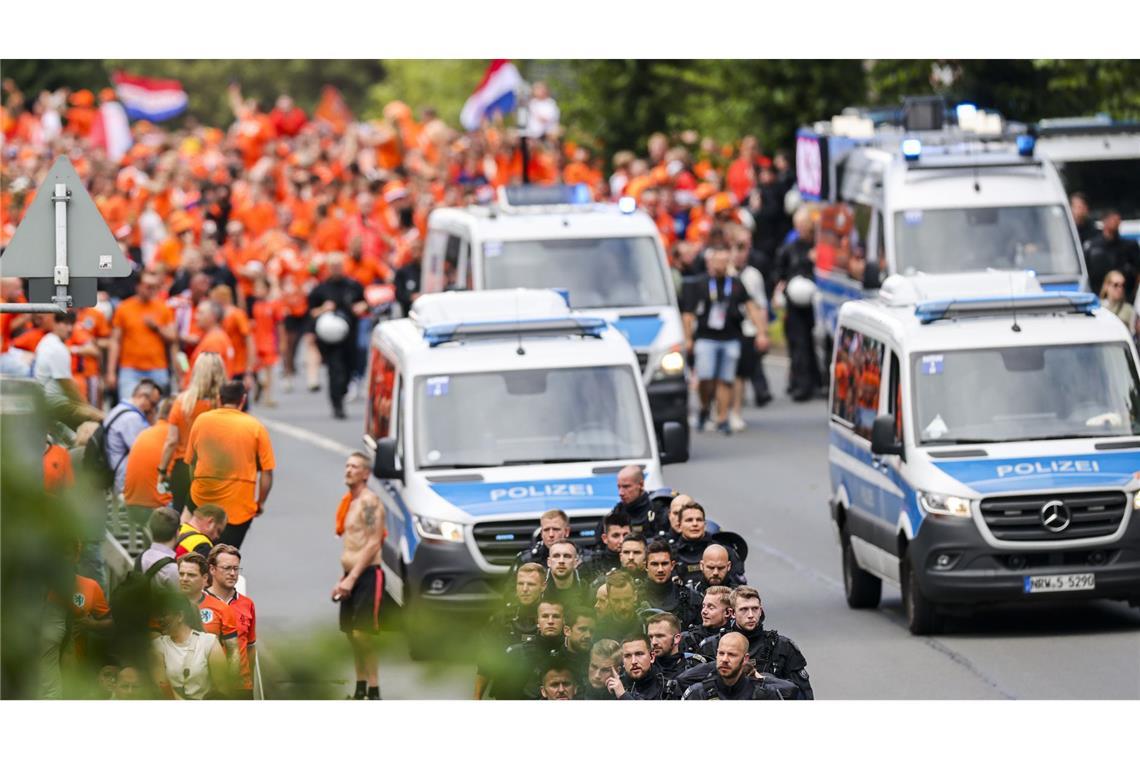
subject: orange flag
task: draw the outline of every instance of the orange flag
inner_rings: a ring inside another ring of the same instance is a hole
[[[320,102],[314,112],[314,119],[323,121],[329,125],[337,135],[342,135],[353,118],[338,89],[330,85],[326,85],[323,89]]]

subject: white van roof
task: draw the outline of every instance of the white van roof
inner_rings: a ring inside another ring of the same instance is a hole
[[[1031,272],[993,271],[981,274],[890,276],[884,284],[877,299],[846,302],[839,311],[839,326],[866,331],[889,339],[903,353],[1026,345],[1042,345],[1127,342],[1130,338],[1121,320],[1100,306],[1095,295],[1088,293],[1044,291]]]
[[[635,353],[624,336],[603,319],[573,312],[559,293],[552,290],[517,289],[503,290],[448,292],[424,295],[416,300],[410,318],[382,322],[373,333],[373,344],[394,354],[405,373],[410,375],[489,371],[516,369],[627,365],[640,376]]]
[[[465,208],[443,208],[432,211],[429,217],[429,228],[462,227],[475,230],[479,240],[500,240],[505,241],[629,237],[653,236],[658,232],[653,221],[641,210],[626,214],[615,204],[590,204],[582,207],[527,207],[512,209],[493,206],[472,206]]]

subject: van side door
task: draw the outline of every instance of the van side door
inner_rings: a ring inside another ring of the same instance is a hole
[[[880,513],[884,521],[893,526],[898,526],[901,513],[910,513],[917,509],[912,488],[909,484],[906,459],[897,455],[886,455],[879,458],[879,468],[896,487],[880,489]],[[903,391],[902,365],[897,351],[892,348],[889,352],[889,368],[883,379],[883,413],[892,415],[895,419],[895,441],[904,443],[906,427],[909,421]],[[914,520],[914,514],[909,519]]]

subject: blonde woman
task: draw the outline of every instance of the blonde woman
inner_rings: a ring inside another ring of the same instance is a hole
[[[1101,306],[1115,314],[1125,325],[1134,337],[1136,329],[1136,318],[1134,308],[1125,300],[1125,277],[1119,270],[1111,270],[1105,276],[1100,294]]]
[[[192,511],[189,495],[191,477],[190,468],[183,460],[192,424],[201,413],[218,407],[220,390],[226,379],[225,367],[220,354],[208,352],[200,355],[195,363],[188,387],[175,398],[169,417],[169,430],[159,464],[159,471],[169,482],[173,499],[171,507],[182,512],[182,521],[186,523]]]
[[[163,634],[152,643],[152,676],[161,693],[169,698],[184,700],[200,700],[208,698],[223,698],[229,694],[231,687],[230,671],[223,648],[215,634],[195,630],[195,626],[200,626],[200,615],[187,598],[179,594],[163,597],[158,619]]]

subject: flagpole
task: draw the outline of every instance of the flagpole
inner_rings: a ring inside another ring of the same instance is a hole
[[[522,158],[522,181],[524,185],[529,184],[529,145],[527,131],[529,115],[528,111],[530,88],[524,81],[521,85],[519,91],[519,103],[517,111],[517,116]]]

